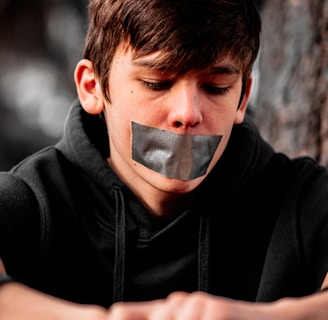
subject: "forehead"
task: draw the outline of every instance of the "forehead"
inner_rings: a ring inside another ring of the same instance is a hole
[[[171,57],[174,55],[174,52],[167,52],[159,50],[148,54],[142,55],[140,54],[129,45],[123,44],[117,48],[116,55],[122,58],[133,67],[138,68],[150,69],[166,71],[178,73],[183,73],[191,70],[192,69],[198,70],[200,72],[206,72],[212,74],[240,74],[241,67],[238,64],[231,56],[219,57],[213,62],[208,64],[200,69],[196,63],[194,68],[191,63],[188,64],[189,68],[187,70],[183,62],[180,64],[169,64],[175,59]]]

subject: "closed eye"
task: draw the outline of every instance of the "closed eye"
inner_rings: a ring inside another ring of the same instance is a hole
[[[142,82],[144,86],[145,86],[149,89],[155,91],[167,90],[167,89],[171,88],[172,84],[170,81],[166,81],[152,82],[143,80]]]
[[[205,84],[204,83],[203,87],[209,94],[216,95],[224,95],[228,93],[230,88],[228,87],[218,87],[213,85]]]

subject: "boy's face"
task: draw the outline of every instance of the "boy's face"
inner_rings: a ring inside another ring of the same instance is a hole
[[[116,52],[112,62],[109,83],[109,90],[110,103],[105,101],[105,113],[109,134],[111,155],[108,161],[110,165],[123,181],[136,190],[140,188],[149,187],[169,193],[185,193],[191,191],[201,183],[222,155],[228,141],[233,124],[242,122],[246,108],[250,85],[246,90],[246,97],[238,109],[242,87],[242,76],[238,66],[228,57],[204,70],[192,70],[184,74],[177,74],[150,68],[158,56],[158,52],[134,59],[131,48],[120,46]],[[191,180],[168,177],[146,167],[133,159],[132,154],[132,122],[137,124],[184,135],[208,135],[222,136],[221,140],[212,157],[206,174]]]

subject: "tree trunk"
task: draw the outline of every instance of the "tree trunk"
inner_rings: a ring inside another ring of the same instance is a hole
[[[259,71],[259,76],[256,80],[258,87],[254,105],[254,119],[263,135],[278,151],[282,151],[290,156],[309,155],[328,168],[328,30],[328,0],[266,0],[262,7],[262,45],[258,61]]]

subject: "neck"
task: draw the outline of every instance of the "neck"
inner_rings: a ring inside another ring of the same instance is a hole
[[[109,158],[108,163],[111,168],[118,176],[129,188],[136,196],[143,205],[152,216],[160,218],[172,218],[177,216],[184,212],[187,208],[191,206],[194,196],[194,192],[173,192],[165,191],[158,189],[141,179],[136,176],[127,170],[123,172],[129,172],[131,173],[129,174],[122,175],[121,172]]]
[[[152,215],[159,218],[173,218],[183,213],[187,208],[191,206],[192,197],[190,193],[184,194],[175,194],[158,191],[150,190],[153,192],[147,192],[139,194],[137,191],[133,191],[145,207],[150,213]]]

